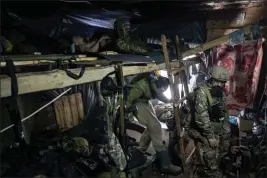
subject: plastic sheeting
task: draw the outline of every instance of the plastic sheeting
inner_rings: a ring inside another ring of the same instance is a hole
[[[185,42],[195,43],[200,44],[200,43],[204,43],[206,38],[206,33],[205,22],[203,21],[195,22],[197,21],[178,21],[175,19],[161,19],[163,20],[158,20],[154,22],[137,26],[136,29],[133,33],[137,35],[141,35],[146,37],[147,38],[155,38],[160,40],[161,39],[161,35],[164,34],[169,37],[173,37],[173,36],[177,35],[184,38]],[[150,29],[152,30],[147,30]]]
[[[87,12],[81,11],[76,11],[60,14],[53,14],[48,17],[40,19],[31,19],[9,12],[9,16],[10,16],[17,21],[26,26],[45,35],[52,37],[58,37],[62,34],[68,32],[74,35],[83,35],[88,34],[89,37],[95,32],[99,30],[108,33],[113,34],[113,23],[117,18],[121,18],[131,20],[131,18],[137,17],[137,15],[131,12],[121,10],[119,11],[109,11],[102,9],[97,10],[92,10]],[[131,24],[131,31],[133,35],[142,36],[146,39],[158,39],[160,42],[160,36],[163,34],[170,37],[177,35],[184,38],[186,43],[187,42],[199,44],[205,42],[206,35],[205,26],[205,22],[203,21],[198,22],[194,21],[183,21],[179,20],[172,18],[174,19],[162,19],[152,22],[145,24]],[[152,29],[154,30],[147,30]]]
[[[84,11],[64,13],[51,14],[51,15],[44,18],[37,19],[35,18],[30,19],[26,17],[20,16],[20,14],[16,14],[10,11],[8,12],[8,16],[15,22],[18,24],[24,25],[37,32],[39,32],[47,36],[56,38],[63,34],[67,32],[73,35],[86,35],[90,36],[96,31],[100,29],[104,32],[113,32],[113,24],[117,18],[121,18],[128,19],[134,17],[134,14],[126,11],[109,11],[102,9],[90,11],[84,12]]]

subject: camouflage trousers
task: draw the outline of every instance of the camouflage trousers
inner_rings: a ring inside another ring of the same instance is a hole
[[[199,155],[200,163],[204,164],[204,177],[217,177],[222,174],[221,173],[219,166],[222,157],[229,151],[230,145],[230,133],[228,133],[224,132],[224,133],[216,135],[215,136],[219,141],[219,146],[216,148],[211,148],[209,143],[208,140],[204,137],[201,138],[192,136],[189,134],[192,139],[194,139],[196,147],[197,146],[198,153]]]
[[[144,53],[149,51],[143,47],[138,45],[139,44],[135,44],[133,41],[129,40],[119,39],[116,41],[116,45],[118,49],[122,52],[127,53]]]
[[[146,151],[148,148],[152,140],[152,144],[154,148],[157,152],[164,150],[165,146],[163,143],[162,134],[161,124],[160,123],[156,116],[156,114],[151,102],[149,101],[148,103],[142,102],[138,102],[136,103],[138,110],[136,114],[135,114],[138,120],[142,125],[146,126],[146,130],[143,133],[140,139],[139,146],[141,151]]]

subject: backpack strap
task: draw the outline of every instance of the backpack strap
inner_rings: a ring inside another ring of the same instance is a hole
[[[206,93],[208,101],[210,105],[210,107],[213,103],[214,102],[210,92],[207,86],[202,85],[202,86],[199,87]]]

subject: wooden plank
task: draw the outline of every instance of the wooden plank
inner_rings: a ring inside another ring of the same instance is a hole
[[[74,125],[72,118],[72,116],[71,107],[69,101],[69,96],[62,96],[62,99],[64,108],[64,112],[65,116],[64,118],[66,125],[65,124],[66,128],[67,129],[73,127]]]
[[[81,93],[77,93],[73,94],[64,96],[56,101],[55,101],[54,105],[54,109],[55,109],[57,123],[60,130],[65,130],[70,128],[78,124],[82,120],[84,116],[83,111],[83,105],[81,95]]]
[[[113,66],[108,67],[93,67],[95,68],[90,67],[86,68],[83,77],[78,80],[73,79],[67,76],[65,72],[61,70],[57,70],[46,72],[40,72],[22,73],[16,74],[18,83],[18,95],[23,94],[47,90],[63,88],[70,86],[97,81],[101,80],[104,77],[109,73],[115,71]],[[123,66],[123,70],[124,76],[137,74],[140,73],[150,72],[154,70],[158,70],[160,68],[155,64],[150,64],[146,66]],[[0,97],[6,97],[11,96],[11,81],[9,77],[5,75],[0,75],[0,87],[1,91],[0,93]],[[79,75],[80,69],[72,69],[69,71]]]
[[[64,109],[63,102],[62,98],[59,98],[58,100],[54,102],[54,108],[56,116],[57,124],[60,130],[64,128],[65,128],[65,123],[64,119],[65,121],[64,116],[65,118]]]
[[[239,23],[236,19],[237,16],[241,11],[237,11],[225,10],[217,11],[208,13],[207,21],[206,24],[206,28],[209,29],[227,29],[240,28],[253,24],[262,19],[266,19],[267,17],[267,8],[266,4],[260,7],[254,7],[248,8],[242,11],[245,13],[245,16],[244,23]]]
[[[161,38],[162,46],[162,50],[164,55],[164,59],[170,82],[170,86],[171,94],[173,99],[173,103],[174,113],[176,123],[177,139],[178,144],[180,149],[179,150],[178,154],[181,158],[182,162],[182,166],[184,170],[185,173],[187,173],[185,165],[185,159],[184,144],[182,133],[181,125],[179,115],[179,105],[178,105],[175,103],[179,97],[179,90],[177,93],[177,87],[175,87],[174,81],[172,73],[172,70],[169,58],[167,47],[167,41],[165,36],[163,34]]]
[[[206,42],[210,42],[209,41],[217,39],[221,37],[222,36],[228,35],[229,34],[239,29],[208,29],[207,32],[207,38]]]
[[[70,55],[54,54],[51,54],[47,55],[10,55],[0,56],[0,61],[5,61],[7,59],[12,59],[14,61],[24,61],[41,60],[48,60],[52,61],[65,60],[69,60],[73,58],[77,58],[77,59],[81,58],[81,59],[85,58],[89,58],[91,57],[86,57],[86,55]],[[95,58],[94,56],[93,58]]]
[[[225,35],[227,36],[224,36],[218,39],[210,41],[195,48],[184,52],[183,54],[182,52],[182,56],[183,58],[186,57],[197,54],[197,53],[207,50],[224,43],[228,42],[230,38],[229,35]]]
[[[77,109],[78,109],[79,121],[79,122],[83,120],[84,118],[84,111],[82,97],[81,93],[76,93],[78,94],[75,94]]]
[[[55,63],[54,61],[42,60],[36,60],[32,61],[15,61],[14,64],[16,66],[31,65],[39,65],[44,64]],[[0,62],[0,67],[4,67],[6,66],[6,62]]]
[[[215,40],[213,40],[201,45],[200,46],[190,50],[186,51],[183,53],[182,54],[182,58],[187,57],[198,53],[212,48],[221,44],[229,42],[230,38],[230,34],[226,35]],[[251,26],[246,26],[248,27],[243,28],[245,32],[245,34],[250,34],[251,32]],[[265,29],[267,27],[261,27],[261,30]]]
[[[69,101],[71,110],[71,114],[73,123],[73,126],[77,125],[80,121],[79,116],[77,104],[79,103],[76,102],[76,98],[75,94],[71,94],[73,95],[69,95]]]
[[[77,58],[74,60],[79,61],[93,61],[99,59],[96,57],[79,57],[81,58]]]
[[[43,60],[29,60],[25,61],[14,61],[14,65],[16,66],[33,65],[38,65],[45,64],[54,63],[57,61]],[[97,60],[97,58],[96,57],[92,58],[85,57],[83,58],[77,58],[74,60],[70,60],[73,62],[77,62],[75,63],[81,62],[79,63],[87,62],[89,64],[107,64],[112,62],[105,60]],[[0,63],[0,67],[4,67],[6,66],[6,62],[1,61]],[[67,63],[67,61],[63,61],[62,64]]]
[[[117,63],[120,62],[124,65],[130,64],[128,65],[133,65],[133,62],[129,61],[112,61],[105,59],[97,60],[97,58],[91,59],[82,59],[78,58],[74,60],[63,61],[62,60],[62,64],[68,64],[69,62],[70,61],[74,64],[84,64],[98,66],[105,66],[113,64],[117,62]],[[54,63],[56,63],[56,61],[44,60],[31,60],[27,61],[28,60],[24,61],[14,61],[14,65],[17,66],[41,65],[49,64]],[[0,61],[0,67],[4,67],[6,66],[6,62],[4,61]],[[134,64],[145,64],[147,63],[143,63],[139,62]]]

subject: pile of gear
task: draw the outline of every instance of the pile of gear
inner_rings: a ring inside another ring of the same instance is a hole
[[[83,122],[72,129],[68,130],[67,133],[56,134],[51,130],[48,131],[32,138],[32,143],[29,145],[23,145],[12,147],[2,153],[1,176],[8,177],[15,177],[19,176],[24,177],[30,177],[40,175],[62,177],[77,177],[86,176],[88,177],[95,176],[100,172],[107,170],[114,163],[109,158],[108,153],[107,142],[103,130],[105,125],[100,116],[94,120],[94,124],[89,124],[96,126],[89,129],[87,122]],[[82,131],[76,132],[78,128],[83,130],[86,125],[87,129]],[[72,135],[78,135],[81,133],[85,133],[80,137],[76,137]],[[85,132],[88,128],[91,132]]]
[[[228,176],[238,176],[242,177],[250,174],[256,177],[267,177],[267,148],[266,144],[267,132],[266,133],[267,126],[266,109],[253,109],[247,108],[240,112],[239,117],[230,117],[229,121],[232,127],[232,131],[231,148],[228,154],[223,157],[222,161],[222,165],[223,169]],[[243,120],[248,123],[246,130],[241,131],[237,134],[232,132],[237,128],[237,121],[233,123],[233,119],[239,120]]]
[[[106,111],[105,108],[100,108],[92,115],[95,115],[94,119],[86,118],[84,121],[63,133],[54,132],[50,130],[33,137],[30,145],[22,144],[18,146],[13,146],[3,152],[1,156],[1,177],[32,177],[36,176],[59,177],[97,177],[104,172],[110,172],[114,168],[129,173],[131,169],[143,165],[147,160],[143,153],[139,152],[131,143],[128,144],[127,151],[123,150],[118,139],[113,132],[110,136],[107,132],[108,127],[105,118]],[[128,142],[135,142],[131,138]],[[154,157],[149,157],[151,161]]]

